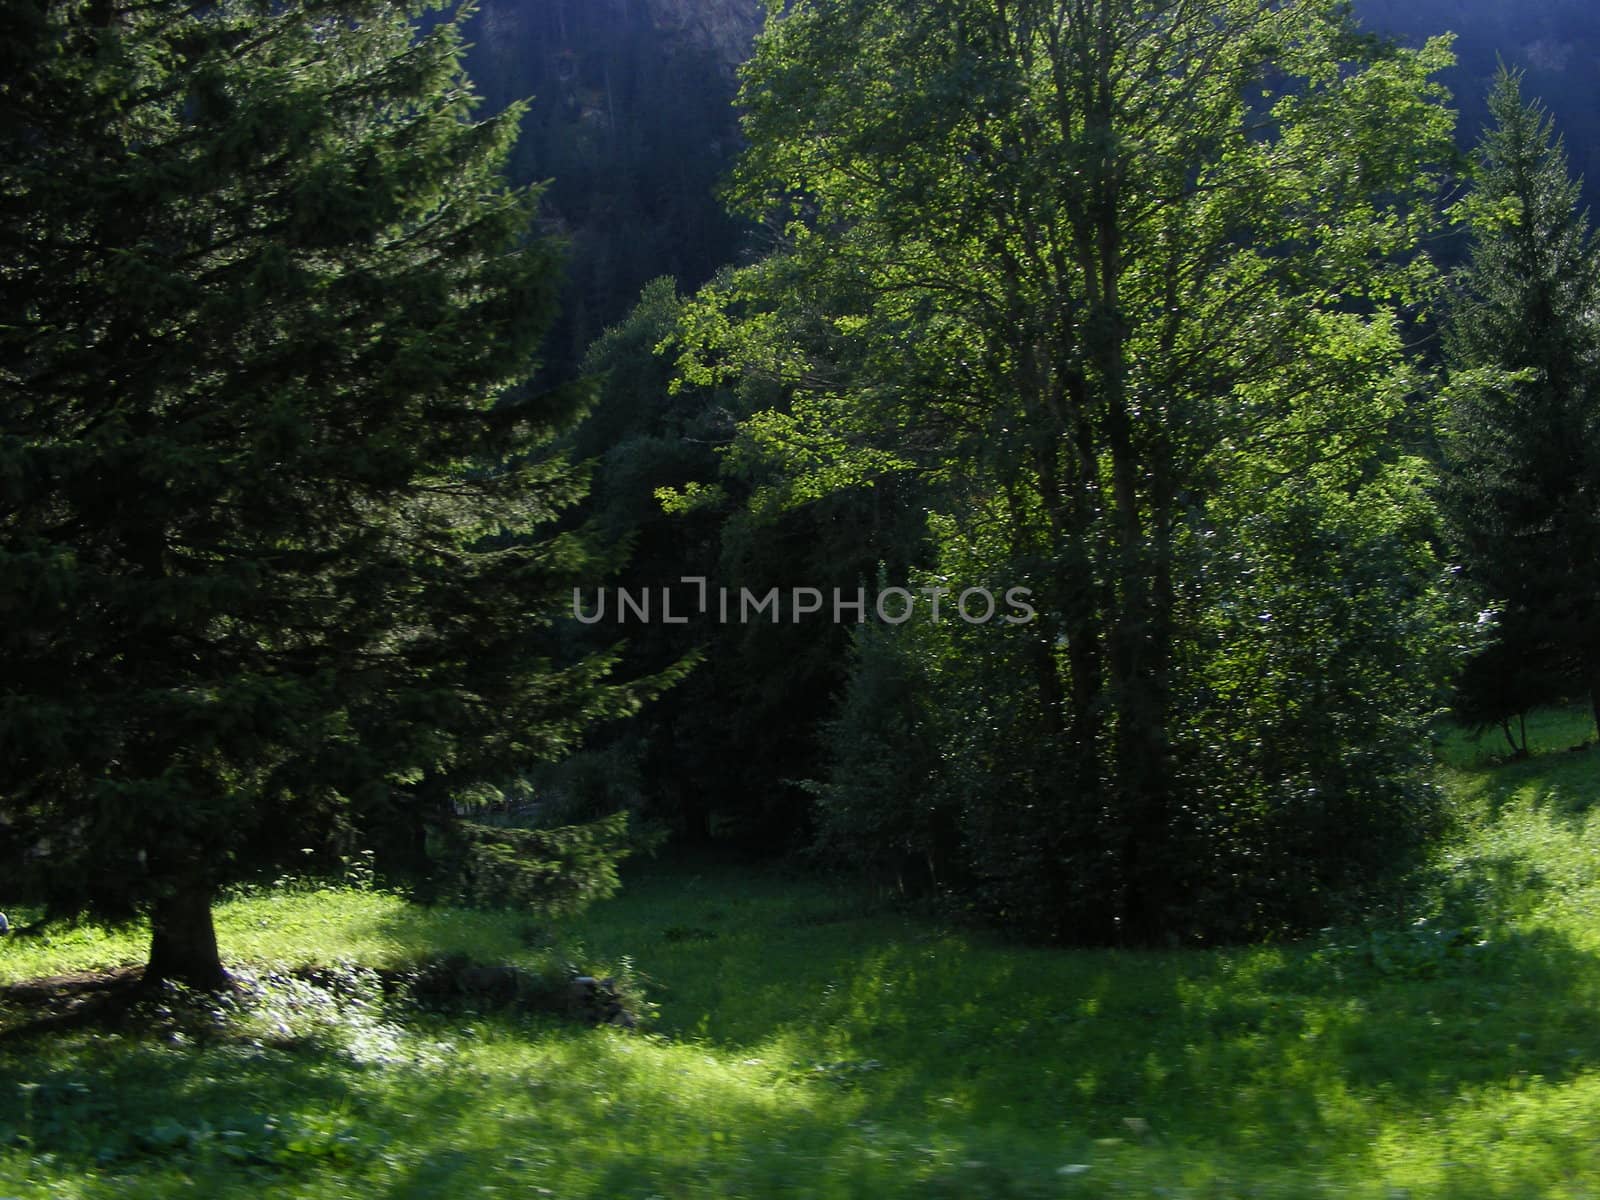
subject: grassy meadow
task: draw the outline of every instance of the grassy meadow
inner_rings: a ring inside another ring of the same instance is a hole
[[[1156,953],[1033,950],[877,904],[848,885],[784,872],[643,862],[628,875],[622,895],[555,930],[515,915],[422,910],[382,893],[285,888],[232,899],[219,914],[225,952],[258,987],[259,1002],[225,1022],[156,1019],[142,1036],[80,1030],[0,1043],[0,1198],[528,1198],[678,1200],[700,1197],[1072,1197],[1566,1198],[1600,1196],[1600,750],[1569,752],[1584,736],[1584,713],[1546,713],[1533,726],[1533,758],[1500,766],[1496,738],[1444,737],[1439,758],[1462,818],[1417,901],[1379,927],[1334,930],[1295,946]],[[359,969],[322,983],[274,973],[311,963],[397,966],[449,952],[544,969],[576,968],[635,980],[658,1009],[645,1034],[583,1028],[552,1017],[464,1011],[420,1013],[386,1000]],[[139,960],[140,936],[87,929],[0,944],[0,983]]]

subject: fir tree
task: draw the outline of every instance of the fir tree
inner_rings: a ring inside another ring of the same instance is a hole
[[[558,278],[551,247],[528,238],[535,196],[500,179],[522,110],[475,121],[457,19],[418,33],[422,4],[226,1],[213,5],[0,0],[8,33],[0,84],[0,840],[0,877],[58,913],[152,917],[151,977],[215,986],[224,979],[209,909],[219,886],[273,865],[328,861],[375,836],[473,835],[457,816],[531,762],[559,755],[591,720],[631,710],[640,692],[607,681],[611,658],[560,659],[550,619],[576,584],[593,582],[594,555],[578,537],[540,531],[583,492],[581,472],[541,449],[577,416],[585,391],[528,387]],[[614,881],[589,840],[581,857],[594,887]]]
[[[1564,149],[1544,108],[1522,102],[1519,76],[1502,69],[1489,100],[1494,123],[1480,141],[1475,192],[1464,207],[1475,239],[1469,264],[1461,270],[1447,343],[1452,382],[1447,428],[1446,504],[1468,572],[1501,609],[1494,642],[1461,681],[1459,708],[1481,724],[1501,723],[1532,706],[1571,692],[1588,693],[1600,722],[1600,445],[1600,394],[1596,390],[1600,272],[1577,182],[1569,177]]]

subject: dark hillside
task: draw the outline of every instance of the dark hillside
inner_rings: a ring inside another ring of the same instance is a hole
[[[603,328],[621,319],[647,280],[668,273],[691,289],[737,254],[741,228],[726,216],[715,194],[738,149],[734,75],[761,24],[760,0],[485,0],[471,27],[470,72],[491,107],[532,96],[534,104],[513,167],[520,180],[551,179],[545,211],[571,242],[571,280],[560,325],[551,342],[552,367],[568,369]],[[1553,110],[1592,204],[1600,178],[1600,7],[1587,0],[1357,0],[1356,10],[1367,25],[1414,43],[1435,32],[1455,31],[1460,64],[1445,76],[1461,112],[1460,141],[1471,144],[1487,117],[1484,99],[1498,59],[1527,72],[1525,94],[1540,98]]]
[[[1445,78],[1461,114],[1458,137],[1464,145],[1474,142],[1487,119],[1486,96],[1499,61],[1525,72],[1524,96],[1539,99],[1551,109],[1564,136],[1573,170],[1584,177],[1586,198],[1592,207],[1600,196],[1600,8],[1590,0],[1530,0],[1515,4],[1497,0],[1357,0],[1356,11],[1370,27],[1398,35],[1410,45],[1446,29],[1455,32],[1458,64]]]
[[[569,289],[550,353],[553,368],[574,363],[603,328],[621,318],[648,279],[668,273],[692,288],[733,255],[740,233],[715,198],[716,185],[730,166],[738,143],[733,102],[736,66],[747,53],[760,19],[758,0],[486,0],[471,26],[470,74],[492,109],[529,96],[534,103],[511,168],[520,181],[551,180],[545,207],[553,225],[571,241]]]

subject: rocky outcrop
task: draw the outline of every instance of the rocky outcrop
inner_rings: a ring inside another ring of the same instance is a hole
[[[557,374],[579,360],[592,339],[629,310],[647,280],[669,273],[691,289],[736,255],[740,229],[715,196],[740,142],[734,102],[737,66],[749,56],[766,11],[762,0],[484,0],[468,26],[468,72],[492,112],[516,101],[533,99],[510,169],[516,182],[551,181],[542,198],[546,219],[567,240],[568,282],[546,362]]]
[[[764,7],[759,0],[633,0],[648,9],[655,28],[664,34],[710,51],[718,62],[730,72],[749,56],[751,46],[764,18]]]
[[[484,0],[474,28],[477,58],[501,59],[536,48],[551,55],[583,55],[619,49],[643,35],[662,53],[707,52],[729,76],[747,58],[765,17],[762,0]]]

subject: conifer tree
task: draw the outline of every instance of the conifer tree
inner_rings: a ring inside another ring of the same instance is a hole
[[[559,658],[550,617],[596,564],[582,539],[540,529],[583,492],[581,472],[540,450],[577,415],[585,391],[528,387],[557,282],[552,248],[529,237],[534,195],[501,182],[521,110],[475,120],[456,16],[420,33],[421,4],[5,0],[0,104],[0,879],[56,912],[152,917],[150,977],[214,986],[224,980],[209,908],[220,886],[277,863],[324,862],[378,835],[473,832],[455,818],[530,762],[560,754],[592,719],[631,710],[640,690],[608,682],[610,657]],[[595,884],[609,878],[594,839],[576,839]]]
[[[1475,191],[1464,207],[1475,239],[1469,263],[1460,273],[1447,343],[1452,379],[1447,425],[1446,504],[1468,572],[1501,609],[1496,639],[1462,680],[1460,708],[1486,725],[1567,693],[1588,694],[1600,723],[1600,441],[1600,398],[1595,374],[1600,365],[1600,265],[1561,142],[1545,109],[1522,101],[1519,75],[1501,70],[1489,100],[1493,123],[1480,141]]]

